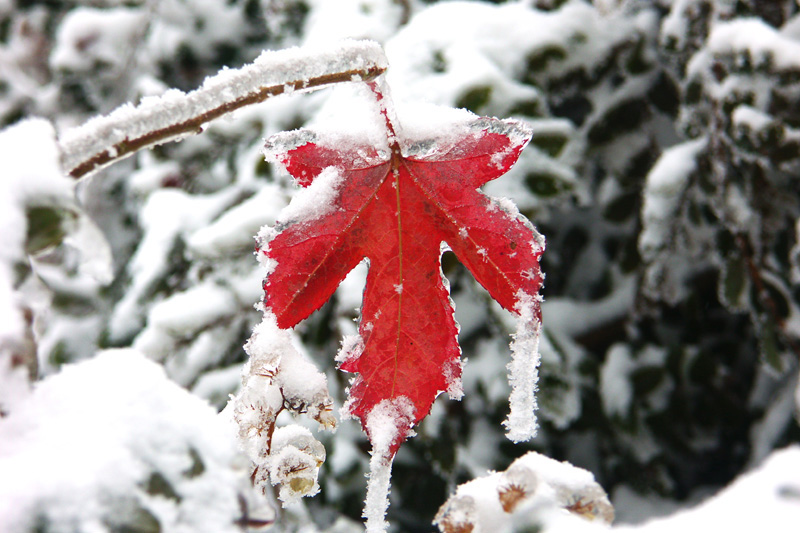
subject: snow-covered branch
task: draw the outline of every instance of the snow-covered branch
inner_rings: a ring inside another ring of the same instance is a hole
[[[97,117],[78,127],[64,132],[59,142],[62,153],[61,162],[64,171],[76,179],[140,150],[201,132],[205,124],[235,110],[281,94],[318,89],[336,83],[371,80],[386,70],[387,64],[383,49],[377,42],[347,40],[332,46],[295,48],[278,51],[265,51],[251,64],[236,70],[224,69],[215,76],[206,79],[201,87],[189,93],[173,89],[158,97],[146,97],[137,106],[125,104],[108,115]]]

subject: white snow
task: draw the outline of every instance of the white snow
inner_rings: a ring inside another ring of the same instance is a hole
[[[434,521],[439,527],[448,526],[453,530],[470,531],[519,531],[531,526],[541,526],[551,514],[579,513],[582,517],[607,526],[613,519],[613,510],[605,492],[596,482],[592,474],[567,462],[560,462],[535,452],[529,452],[513,462],[504,472],[491,472],[459,486],[455,493],[440,509]],[[578,510],[570,510],[577,503],[582,504]]]
[[[766,531],[773,533],[787,533],[794,532],[800,520],[800,476],[800,447],[794,446],[774,452],[756,469],[739,477],[730,485],[702,504],[692,509],[675,513],[668,517],[657,519],[637,527],[616,527],[613,531],[624,532],[659,533],[663,532],[724,530],[733,532]]]
[[[396,27],[400,25],[400,21],[402,14],[402,4],[389,0],[339,0],[332,2],[325,0],[310,0],[310,16],[306,23],[304,44],[317,46],[345,38],[358,39],[369,39],[383,42],[393,34]]]
[[[424,159],[428,157],[438,157],[454,148],[454,146],[469,130],[470,125],[480,118],[467,110],[421,102],[397,102],[396,109],[399,123],[397,129],[403,155],[417,159]],[[432,138],[438,140],[435,144],[431,142]]]
[[[368,486],[363,515],[366,520],[366,531],[370,533],[378,533],[385,532],[389,526],[385,518],[389,503],[389,498],[391,471],[393,456],[390,452],[390,447],[399,436],[404,436],[408,431],[414,418],[414,406],[412,401],[403,395],[389,400],[384,400],[373,408],[367,416],[365,427],[372,445]]]
[[[773,61],[774,66],[780,69],[797,68],[800,64],[800,43],[785,37],[763,21],[756,18],[744,18],[720,23],[715,26],[708,39],[706,46],[711,53],[735,52],[747,50],[752,54],[753,63],[757,65],[766,62],[768,57]]]
[[[362,337],[356,333],[351,335],[348,335],[342,338],[341,343],[341,347],[336,356],[335,359],[339,364],[349,361],[355,360],[363,353],[364,347],[364,342]]]
[[[295,503],[305,496],[313,496],[319,492],[319,485],[317,481],[319,467],[324,463],[326,455],[323,445],[313,437],[309,430],[297,425],[283,426],[276,429],[273,438],[268,465],[270,480],[273,485],[279,485],[279,497],[285,508],[288,504]]]
[[[769,126],[774,123],[774,119],[768,114],[750,106],[744,105],[739,105],[734,110],[731,118],[734,125],[741,127],[743,126],[748,128],[754,132],[758,132],[765,129]]]
[[[688,141],[665,150],[647,175],[642,212],[642,231],[639,237],[639,249],[646,260],[651,260],[667,241],[672,225],[670,221],[676,215],[684,191],[690,177],[697,167],[696,157],[706,146],[705,137],[692,141]]]
[[[317,47],[294,48],[278,51],[265,51],[250,65],[236,70],[224,69],[215,76],[206,79],[200,88],[187,94],[175,89],[169,90],[160,97],[146,97],[135,107],[129,104],[123,105],[108,115],[97,117],[76,128],[64,132],[60,137],[63,169],[70,171],[82,163],[124,141],[128,142],[143,137],[149,133],[182,124],[228,104],[256,95],[268,87],[280,87],[288,83],[299,83],[301,88],[309,82],[324,76],[353,70],[360,71],[372,68],[386,68],[386,62],[382,48],[375,42],[349,40]],[[183,133],[162,143],[187,135]]]
[[[535,412],[537,408],[536,393],[538,389],[538,367],[540,362],[539,349],[539,339],[541,332],[541,322],[536,316],[540,298],[528,295],[521,292],[517,296],[517,328],[511,344],[512,360],[508,365],[511,393],[509,398],[510,412],[504,424],[507,430],[507,437],[515,443],[529,440],[535,436],[537,431],[537,422]]]
[[[29,119],[0,131],[0,160],[3,166],[3,173],[0,182],[0,409],[10,410],[27,386],[27,370],[12,363],[12,359],[28,359],[35,368],[36,356],[24,310],[27,305],[22,295],[15,290],[16,266],[27,262],[25,246],[27,228],[26,209],[32,206],[49,206],[60,208],[77,209],[74,197],[74,183],[62,175],[58,162],[59,153],[54,130],[50,123],[42,119]]]
[[[335,167],[327,167],[321,171],[309,186],[301,189],[294,195],[289,205],[279,212],[278,222],[282,224],[288,224],[300,222],[309,222],[324,216],[337,208],[336,199],[344,179],[343,172]]]
[[[630,411],[633,394],[633,389],[630,379],[630,373],[635,367],[632,360],[630,351],[626,345],[615,345],[610,348],[600,372],[600,391],[604,412],[609,416],[626,417]]]
[[[306,414],[328,430],[336,427],[336,421],[331,412],[332,401],[328,393],[326,377],[296,348],[291,331],[278,329],[274,314],[265,313],[262,322],[257,326],[245,347],[250,358],[243,373],[243,387],[231,400],[228,407],[239,429],[240,444],[255,466],[254,483],[265,491],[268,484],[279,485],[279,496],[284,505],[294,502],[301,497],[315,495],[319,488],[317,481],[318,470],[325,458],[324,448],[307,430],[291,425],[276,429],[276,419],[284,409]]]
[[[237,249],[254,247],[253,237],[264,224],[274,224],[276,215],[286,204],[285,194],[279,187],[273,184],[266,184],[255,195],[226,212],[212,222],[199,228],[188,236],[187,245],[190,251],[198,256],[211,257],[223,256]]]
[[[233,313],[237,306],[235,301],[229,291],[213,283],[204,283],[188,290],[174,295],[169,298],[158,303],[151,310],[149,316],[149,324],[154,327],[164,329],[177,336],[183,336],[192,335],[202,328],[212,324],[220,319]]]
[[[85,362],[63,368],[62,372],[37,384],[31,396],[6,418],[0,418],[0,530],[11,533],[33,530],[38,519],[51,524],[70,524],[74,530],[96,531],[100,524],[122,521],[139,506],[158,520],[162,531],[239,532],[236,522],[240,515],[238,496],[248,490],[247,471],[238,469],[235,439],[211,407],[168,380],[162,368],[132,350],[106,351]],[[160,475],[176,495],[175,499],[144,492],[152,475]],[[124,499],[137,492],[141,495],[138,502]]]
[[[78,73],[89,71],[100,63],[116,71],[126,66],[134,44],[146,32],[148,15],[144,10],[123,8],[97,9],[86,7],[79,7],[68,12],[58,28],[54,50],[49,58],[51,66],[56,69]]]
[[[327,379],[296,346],[291,332],[277,327],[274,315],[266,312],[262,321],[255,329],[245,348],[250,356],[250,372],[255,375],[270,375],[280,389],[288,407],[306,412],[325,426],[334,427],[335,421],[329,412],[332,401],[328,395]]]
[[[771,92],[775,84],[773,77],[761,74],[745,77],[734,71],[729,73],[720,80],[713,74],[714,64],[721,58],[730,58],[738,63],[734,68],[746,57],[755,69],[767,66],[773,70],[791,71],[800,68],[800,42],[780,32],[760,19],[753,17],[714,23],[704,48],[693,56],[687,67],[688,78],[703,78],[705,91],[718,101],[723,101],[732,94],[741,92],[744,86],[753,94],[755,107],[767,110],[771,97]]]

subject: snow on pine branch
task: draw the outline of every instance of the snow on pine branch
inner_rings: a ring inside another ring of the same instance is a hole
[[[388,66],[382,47],[376,42],[347,40],[326,47],[306,47],[264,52],[251,64],[239,69],[224,69],[214,76],[207,78],[201,87],[187,94],[174,88],[161,96],[143,98],[139,105],[125,104],[107,115],[97,117],[80,126],[64,132],[60,140],[63,169],[76,179],[144,148],[179,139],[202,131],[204,125],[214,119],[242,107],[263,101],[273,96],[300,90],[312,90],[336,83],[369,80],[383,73]]]

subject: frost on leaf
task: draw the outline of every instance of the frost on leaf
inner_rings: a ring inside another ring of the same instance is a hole
[[[369,434],[367,419],[378,405],[405,397],[414,405],[414,415],[409,424],[398,422],[390,450],[392,456],[413,426],[426,416],[436,396],[444,391],[460,392],[460,351],[452,303],[439,265],[444,242],[499,304],[515,314],[524,313],[526,325],[518,335],[518,350],[535,354],[535,338],[539,321],[538,292],[542,282],[538,261],[545,245],[542,237],[524,217],[501,201],[485,196],[477,188],[505,173],[514,164],[530,137],[530,130],[518,121],[483,118],[460,112],[455,123],[419,127],[412,119],[395,128],[386,99],[373,85],[387,128],[382,142],[366,135],[299,131],[279,134],[267,140],[266,157],[284,166],[306,193],[321,180],[333,184],[317,192],[325,197],[325,212],[288,208],[273,227],[260,232],[258,255],[269,270],[264,283],[264,307],[275,316],[279,328],[292,328],[325,303],[346,275],[366,258],[370,264],[357,337],[347,339],[337,359],[342,370],[355,373],[344,412],[358,418]],[[512,417],[512,424],[520,417],[526,425],[515,440],[532,436],[535,381],[514,405],[531,413]],[[535,365],[536,357],[532,355],[516,366]],[[316,206],[316,200],[304,193],[302,203]],[[518,378],[531,372],[513,372]]]

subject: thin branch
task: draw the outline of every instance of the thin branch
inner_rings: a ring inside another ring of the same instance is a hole
[[[345,41],[337,45],[324,48],[299,48],[263,53],[254,63],[237,70],[223,70],[214,77],[207,78],[201,87],[189,93],[171,89],[162,96],[145,98],[138,106],[124,105],[105,116],[97,117],[78,127],[65,132],[60,141],[62,167],[68,174],[77,179],[145,148],[180,139],[203,131],[203,126],[212,120],[238,109],[284,93],[313,90],[337,83],[372,80],[386,71],[387,63],[381,45],[368,41]]]

